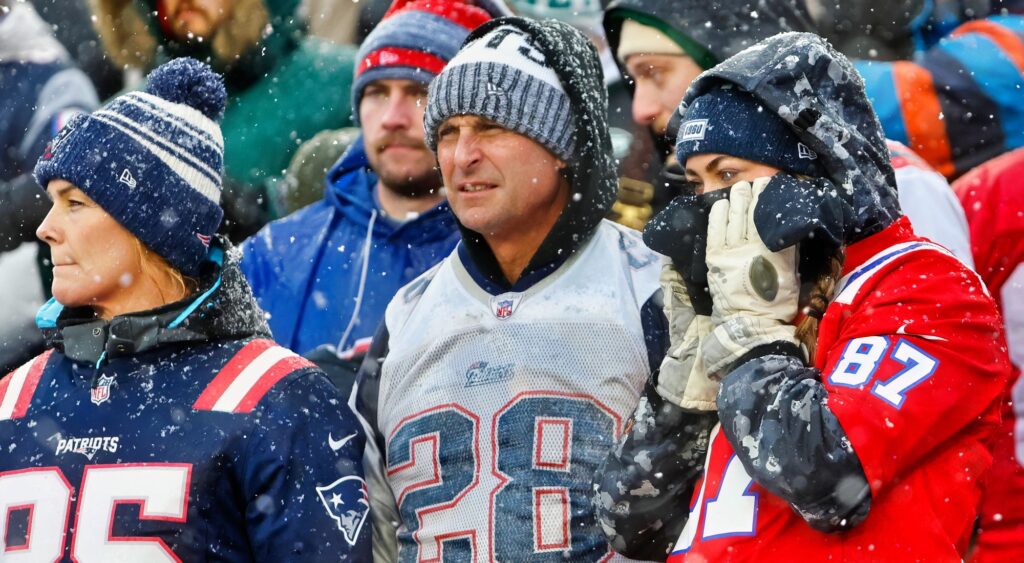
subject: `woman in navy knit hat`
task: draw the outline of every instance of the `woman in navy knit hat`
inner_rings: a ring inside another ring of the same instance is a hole
[[[895,177],[881,127],[865,93],[863,82],[848,60],[815,34],[777,34],[735,55],[697,78],[684,98],[676,152],[696,193],[678,198],[646,226],[645,241],[671,258],[661,275],[672,345],[635,414],[635,422],[597,479],[599,512],[612,544],[628,555],[679,561],[959,561],[965,556],[977,510],[980,480],[992,462],[986,443],[995,430],[1009,369],[998,311],[979,277],[944,248],[916,234],[897,202]]]
[[[313,561],[370,559],[368,504],[361,472],[362,433],[345,400],[314,365],[272,342],[264,319],[237,264],[238,253],[215,232],[223,215],[220,205],[223,145],[219,124],[226,96],[221,78],[195,59],[176,59],[153,71],[145,91],[122,95],[90,115],[76,116],[57,136],[36,166],[35,176],[54,204],[36,234],[51,246],[54,265],[53,298],[36,317],[50,349],[0,381],[0,554],[22,554],[32,560],[121,561]]]

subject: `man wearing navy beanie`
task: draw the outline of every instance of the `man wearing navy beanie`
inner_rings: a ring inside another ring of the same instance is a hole
[[[617,189],[602,69],[597,51],[584,34],[561,21],[511,17],[492,20],[471,33],[460,50],[431,85],[424,120],[428,145],[434,150],[463,240],[452,254],[398,292],[389,305],[350,399],[371,435],[364,460],[376,534],[391,541],[392,560],[620,561],[602,532],[592,497],[592,480],[660,360],[668,336],[658,291],[659,256],[643,246],[638,233],[605,220]],[[419,493],[434,472],[462,491],[439,511],[437,501]],[[424,440],[440,444],[433,466],[418,462]]]

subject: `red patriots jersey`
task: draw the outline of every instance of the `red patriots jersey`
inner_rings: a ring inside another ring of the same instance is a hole
[[[702,484],[696,490],[689,520],[668,561],[960,561],[974,523],[979,492],[978,481],[992,461],[984,443],[999,421],[998,401],[1009,374],[998,311],[979,278],[942,248],[915,235],[905,217],[883,231],[849,247],[840,288],[820,324],[815,365],[829,394],[827,402],[846,432],[872,490],[871,510],[864,523],[846,532],[826,533],[813,530],[785,500],[773,495],[749,477],[723,432],[714,431]]]

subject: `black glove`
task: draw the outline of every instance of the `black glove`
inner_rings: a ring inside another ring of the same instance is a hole
[[[718,190],[705,194],[697,195],[687,194],[681,195],[672,200],[669,205],[650,220],[644,229],[643,240],[650,248],[669,257],[682,277],[694,309],[698,315],[711,316],[712,302],[708,288],[708,272],[706,262],[706,242],[708,222],[711,207],[715,202],[728,197],[729,190]]]
[[[854,221],[854,211],[851,205],[841,197],[839,190],[832,182],[825,178],[801,179],[784,174],[775,174],[761,194],[754,212],[754,220],[759,236],[767,247],[775,252],[794,245],[810,241],[827,248],[835,249],[840,247],[849,239]]]

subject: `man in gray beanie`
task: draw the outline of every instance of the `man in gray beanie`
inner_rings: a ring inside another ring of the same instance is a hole
[[[468,33],[492,17],[472,0],[394,0],[386,17],[360,46],[352,91],[353,109],[360,127],[359,137],[319,181],[323,199],[267,226],[243,245],[245,256],[241,266],[267,316],[276,342],[317,362],[345,392],[350,389],[361,360],[392,296],[402,287],[450,253],[460,237],[444,199],[433,155],[424,143],[423,115],[428,85],[456,53]]]
[[[444,261],[402,289],[389,306],[351,398],[372,437],[366,457],[377,539],[387,538],[406,559],[529,560],[548,557],[590,561],[615,556],[600,531],[591,502],[591,480],[661,359],[668,338],[658,295],[659,261],[634,232],[604,220],[617,191],[606,118],[607,102],[598,54],[581,33],[561,22],[502,17],[477,28],[431,86],[424,120],[427,143],[436,153],[448,198],[464,239]]]

